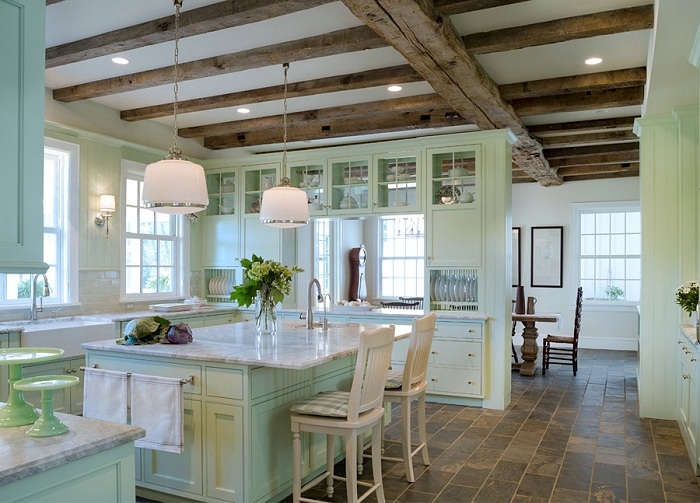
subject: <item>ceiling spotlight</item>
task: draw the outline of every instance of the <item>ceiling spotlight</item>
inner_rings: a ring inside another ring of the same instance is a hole
[[[590,65],[595,65],[599,64],[603,61],[602,58],[598,57],[592,57],[585,60],[585,64]]]
[[[237,112],[242,114],[246,114],[250,113],[250,109],[243,107],[237,109]]]
[[[112,62],[116,64],[123,65],[129,64],[129,60],[123,57],[114,57],[113,59],[112,57]]]
[[[402,90],[402,87],[398,85],[392,85],[387,88],[389,92],[398,92]]]

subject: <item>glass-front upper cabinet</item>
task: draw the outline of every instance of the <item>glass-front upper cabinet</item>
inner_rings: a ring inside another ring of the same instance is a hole
[[[468,207],[475,207],[479,198],[478,189],[477,156],[476,149],[466,149],[455,151],[430,150],[429,155],[430,168],[429,175],[429,188],[431,192],[430,203],[434,205],[457,205],[461,208]]]
[[[334,159],[330,161],[330,212],[343,214],[366,213],[371,209],[370,174],[370,158],[347,158],[345,159]]]
[[[420,153],[404,152],[396,155],[388,154],[375,156],[376,180],[373,186],[375,190],[374,199],[374,211],[387,212],[397,212],[413,211],[421,209],[421,191],[420,176],[421,170],[419,165]]]
[[[209,201],[206,213],[207,216],[228,215],[233,215],[237,212],[236,205],[236,172],[233,170],[222,170],[224,171],[210,172],[206,174],[206,182]]]
[[[244,186],[243,208],[242,212],[244,216],[259,215],[262,201],[265,191],[275,186],[278,181],[278,172],[279,164],[263,164],[265,165],[245,166],[241,169],[241,175]]]
[[[296,187],[306,192],[310,215],[322,215],[326,214],[327,202],[326,176],[325,161],[299,161],[299,162],[288,162],[288,170],[292,186]]]

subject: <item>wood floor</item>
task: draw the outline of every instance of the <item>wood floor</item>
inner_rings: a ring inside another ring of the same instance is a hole
[[[636,373],[636,353],[593,350],[581,350],[578,375],[573,377],[571,367],[553,365],[546,376],[522,377],[514,372],[512,376],[512,402],[506,410],[499,411],[427,403],[431,465],[426,468],[416,461],[417,479],[412,485],[407,482],[400,464],[383,462],[386,501],[405,502],[616,502],[700,502],[700,490],[675,421],[639,418]],[[345,502],[345,488],[340,482],[331,501]],[[396,421],[387,428],[387,435],[396,439],[401,425]],[[362,478],[370,478],[371,464],[367,459]],[[313,489],[306,496],[323,498],[324,492]],[[338,472],[344,471],[339,462]]]

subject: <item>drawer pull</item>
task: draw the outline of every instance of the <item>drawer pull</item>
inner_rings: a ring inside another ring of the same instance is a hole
[[[697,359],[693,357],[693,358],[690,359],[691,362],[696,362],[697,360]]]
[[[437,382],[438,380],[434,378],[431,378],[431,382]]]
[[[470,333],[474,333],[475,331],[475,330],[470,328],[469,330],[468,328],[468,332]]]
[[[436,351],[431,351],[431,354],[436,355],[439,353]]]
[[[682,378],[684,379],[688,379],[690,377],[689,374],[684,372],[683,374],[682,372]]]
[[[468,381],[469,386],[470,385],[475,384],[473,381]]]
[[[468,355],[469,357],[473,357],[476,355],[473,353],[469,353]]]

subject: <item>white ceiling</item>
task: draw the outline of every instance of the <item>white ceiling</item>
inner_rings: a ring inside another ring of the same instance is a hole
[[[643,66],[647,65],[651,29],[477,56],[486,71],[497,84],[502,84]],[[179,60],[183,62],[270,45],[361,25],[340,1],[324,6],[261,22],[180,40]],[[175,14],[172,0],[66,0],[47,7],[46,46],[51,47],[142,22]],[[649,0],[532,0],[527,2],[453,16],[452,21],[460,35],[646,4]],[[127,66],[114,65],[107,56],[46,70],[46,87],[52,89],[172,65],[174,44],[170,42],[120,53],[132,62]],[[289,80],[293,82],[344,74],[406,63],[402,56],[391,47],[290,63]],[[179,99],[183,100],[282,84],[282,67],[277,65],[179,84]],[[289,99],[289,112],[351,104],[398,97],[382,87],[301,98]],[[179,115],[179,126],[183,127],[281,114],[282,102],[275,101],[250,105],[251,113],[244,116],[230,108]],[[172,101],[172,84],[98,98],[92,100],[116,111]],[[637,106],[611,110],[599,110],[524,118],[525,125],[640,115],[643,109]],[[433,92],[426,82],[405,84],[401,97]],[[214,3],[221,0],[184,0],[183,11]],[[686,8],[700,7],[700,0],[660,0],[668,4],[675,2]],[[584,66],[583,60],[591,56],[601,56],[605,62],[593,67]],[[309,142],[305,145],[347,143],[353,138]],[[259,151],[278,149],[276,144],[246,150]],[[172,128],[172,118],[153,119]],[[416,136],[416,131],[408,133],[395,133],[387,137]],[[690,50],[688,46],[681,51],[686,60]],[[683,16],[676,14],[676,22],[683,22]],[[65,104],[68,109],[77,104]]]

